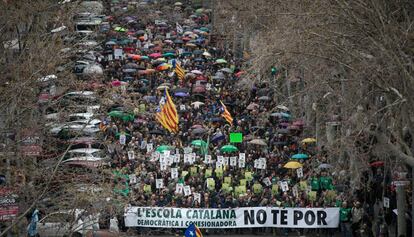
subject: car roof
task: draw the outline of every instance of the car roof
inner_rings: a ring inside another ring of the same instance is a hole
[[[96,94],[92,91],[72,91],[74,92],[69,92],[64,95],[79,95],[86,96],[92,95]]]
[[[88,154],[100,151],[102,151],[102,149],[88,148],[81,148],[77,149],[69,150],[68,153],[90,153]]]

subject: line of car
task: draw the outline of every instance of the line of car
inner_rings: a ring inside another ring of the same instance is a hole
[[[96,182],[89,182],[94,178],[82,176],[92,176],[92,172],[84,171],[108,165],[110,160],[106,152],[106,148],[99,134],[101,122],[100,118],[101,103],[99,94],[94,90],[103,86],[100,80],[103,76],[103,70],[98,62],[102,56],[98,53],[100,49],[98,37],[99,33],[109,29],[109,23],[105,22],[106,16],[102,15],[103,5],[101,1],[85,1],[80,4],[84,7],[74,18],[76,35],[64,34],[64,41],[74,48],[66,48],[64,52],[76,52],[71,58],[73,63],[67,65],[73,65],[72,72],[78,78],[74,90],[62,90],[59,85],[61,79],[55,75],[48,75],[38,79],[41,86],[41,92],[38,97],[38,101],[45,124],[44,130],[48,141],[61,152],[70,149],[64,154],[59,170],[62,180],[58,179],[51,181],[57,184],[55,188],[51,187],[56,193],[51,192],[51,200],[49,205],[56,209],[56,204],[53,195],[58,195],[62,192],[72,195],[83,194],[91,192],[102,192],[102,188],[97,188]],[[99,224],[101,216],[99,212],[82,209],[73,205],[72,207],[63,210],[59,209],[46,214],[42,213],[37,224],[38,235],[42,237],[79,236],[118,236],[118,234],[105,230],[100,230]],[[71,193],[60,190],[59,185],[63,182],[69,182],[74,179],[78,182],[68,185],[72,188],[79,186]],[[59,156],[41,161],[47,168],[52,169],[58,161]],[[86,12],[89,7],[98,11]],[[74,175],[68,174],[75,169]],[[48,200],[43,200],[46,204]]]

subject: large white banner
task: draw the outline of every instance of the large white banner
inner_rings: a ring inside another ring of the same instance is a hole
[[[130,207],[125,210],[125,225],[128,227],[139,227],[172,228],[187,228],[191,222],[202,228],[241,228],[264,227],[299,228],[334,228],[338,227],[339,221],[339,208],[287,208],[265,207],[254,207],[227,209],[204,209],[156,207]]]

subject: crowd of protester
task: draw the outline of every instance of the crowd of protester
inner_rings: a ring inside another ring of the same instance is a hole
[[[242,69],[242,61],[235,58],[231,52],[226,52],[213,47],[209,42],[210,18],[208,10],[198,10],[182,22],[163,22],[161,13],[157,21],[142,22],[136,17],[122,15],[112,20],[112,28],[121,27],[126,30],[111,30],[106,36],[105,50],[112,52],[122,49],[122,58],[105,57],[100,62],[105,72],[105,80],[113,86],[104,93],[108,115],[103,116],[101,129],[111,158],[114,191],[129,201],[132,206],[200,208],[225,208],[266,206],[279,207],[340,207],[340,230],[343,236],[386,236],[384,221],[373,223],[368,216],[368,210],[376,210],[376,216],[382,215],[381,208],[365,207],[356,196],[351,193],[349,178],[345,172],[333,172],[326,153],[306,131],[306,124],[300,119],[296,119],[286,106],[275,100],[273,85],[258,82],[247,88],[240,84],[245,73]],[[170,132],[154,117],[160,111],[160,100],[166,99],[168,91],[178,112],[178,132]],[[243,134],[242,142],[230,142],[231,133]],[[187,72],[181,79],[176,70],[176,65],[180,65]],[[123,116],[110,115],[114,111],[123,111]],[[230,144],[236,148],[228,151],[222,147]],[[179,13],[184,7],[178,4],[173,7]],[[294,162],[295,167],[285,166],[289,162]],[[225,112],[230,112],[231,118],[223,116]],[[300,153],[303,158],[291,158]],[[327,235],[332,235],[334,231],[326,230]]]

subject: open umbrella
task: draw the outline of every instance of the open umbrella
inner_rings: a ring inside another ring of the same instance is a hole
[[[160,53],[153,53],[148,56],[151,58],[158,58],[162,57],[162,54]]]
[[[237,152],[238,150],[238,148],[232,145],[225,145],[221,147],[220,150],[222,152],[230,153],[233,152]]]
[[[162,153],[166,151],[168,151],[174,149],[174,147],[166,145],[162,145],[158,147],[157,146],[156,151]]]
[[[199,55],[203,54],[204,51],[202,50],[194,50],[193,53],[195,55]]]
[[[194,129],[190,132],[195,135],[204,134],[206,131],[207,133],[207,130],[203,128],[198,128]]]
[[[114,30],[118,32],[125,32],[128,30],[122,27],[118,27],[120,26],[117,27],[116,26]]]
[[[163,57],[173,57],[177,56],[173,53],[170,52],[162,54]]]
[[[179,97],[187,97],[190,95],[188,93],[182,92],[176,92],[174,95],[174,96]]]
[[[267,142],[266,144],[265,140],[261,139],[254,139],[250,141],[247,143],[251,144],[263,146],[267,146]]]
[[[370,166],[373,167],[380,167],[384,166],[384,162],[382,161],[377,161],[370,163]]]
[[[258,98],[258,100],[263,101],[269,101],[270,99],[270,97],[266,96],[262,96]]]
[[[252,103],[248,105],[246,109],[249,110],[254,110],[259,108],[259,105],[255,103]]]
[[[166,63],[162,63],[164,64],[160,64],[159,67],[158,65],[156,69],[159,71],[165,71],[170,69],[171,67],[172,69],[172,65]]]
[[[223,68],[219,70],[219,71],[227,73],[233,73],[233,70],[229,68]]]
[[[284,168],[290,169],[294,169],[301,168],[303,165],[300,163],[295,161],[291,161],[287,163],[284,165]]]
[[[308,155],[301,153],[297,153],[299,154],[295,154],[291,157],[294,159],[307,159],[308,157]]]
[[[191,145],[198,147],[206,147],[207,145],[207,143],[205,141],[201,140],[195,140],[191,142]]]
[[[284,111],[289,111],[289,108],[283,105],[279,105],[277,106],[276,107],[276,108]]]
[[[327,169],[332,168],[332,165],[324,163],[322,164],[321,164],[317,167],[320,169]]]
[[[134,115],[123,111],[112,111],[107,114],[111,117],[118,118],[119,118],[125,121],[133,121],[134,119]]]
[[[225,138],[225,136],[223,134],[219,133],[212,136],[214,137],[211,138],[211,142],[214,143],[220,141],[220,140],[224,140]]]
[[[224,59],[217,59],[215,62],[218,64],[227,64],[227,61]]]
[[[155,129],[157,130],[152,130],[149,132],[150,134],[159,135],[164,135],[164,132],[160,130]]]
[[[202,75],[203,73],[201,71],[197,70],[192,70],[191,73],[199,75]]]
[[[169,86],[167,85],[161,85],[157,87],[158,90],[162,90],[169,89]]]
[[[204,105],[204,103],[199,101],[196,101],[190,104],[192,105],[196,108],[197,108],[201,105]]]
[[[317,140],[314,138],[306,138],[301,141],[303,143],[315,143]]]

